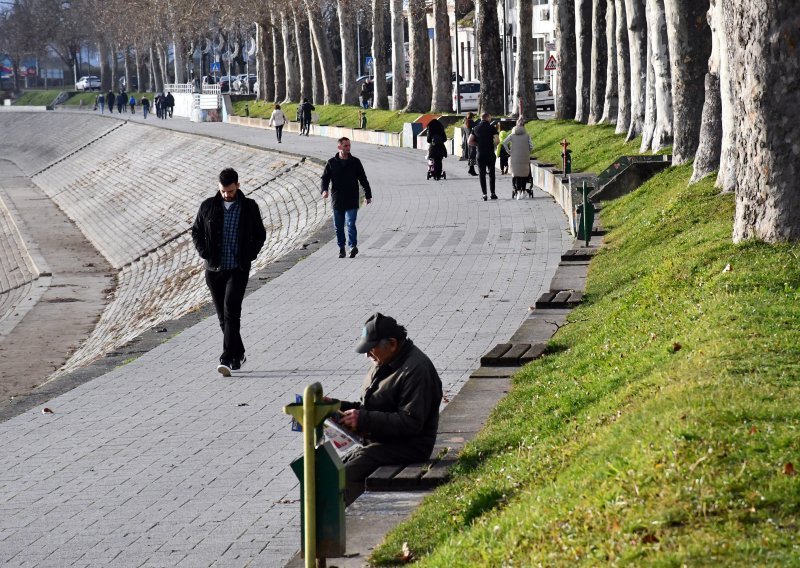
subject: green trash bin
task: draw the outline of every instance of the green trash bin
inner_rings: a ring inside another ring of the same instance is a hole
[[[344,465],[331,442],[325,442],[315,448],[316,482],[316,517],[317,531],[316,538],[318,558],[329,558],[340,557],[345,554],[346,537],[345,528],[345,506],[344,502],[345,480]],[[290,466],[300,482],[301,519],[304,515],[304,457],[301,456],[291,462]],[[305,526],[301,533],[301,551],[305,550]]]

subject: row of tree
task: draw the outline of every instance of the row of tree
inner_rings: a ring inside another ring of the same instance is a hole
[[[554,13],[558,56],[557,117],[593,124],[616,123],[616,131],[631,140],[641,136],[641,151],[657,151],[672,144],[674,165],[694,161],[693,182],[717,171],[717,187],[736,194],[734,241],[755,237],[769,241],[800,239],[800,192],[796,180],[800,169],[800,124],[797,111],[800,93],[800,14],[793,0],[555,0]]]
[[[125,0],[15,0],[13,7],[0,18],[0,50],[9,54],[16,65],[25,55],[43,55],[49,50],[58,54],[67,68],[74,68],[81,45],[90,42],[101,56],[100,73],[103,89],[116,87],[118,73],[123,73],[129,86],[133,76],[157,91],[168,82],[185,83],[189,78],[189,62],[199,50],[208,51],[210,45],[224,46],[223,58],[234,45],[230,66],[223,61],[223,73],[244,72],[243,45],[254,35],[260,97],[269,101],[297,100],[305,95],[320,103],[358,104],[359,89],[356,80],[359,53],[355,48],[357,34],[363,34],[367,52],[374,57],[374,107],[424,112],[449,110],[452,103],[452,20],[448,13],[448,0],[408,0],[406,11],[403,0],[248,0],[202,3],[196,0]],[[482,78],[481,107],[497,115],[506,111],[498,16],[498,0],[449,0],[458,19],[468,14],[477,34],[478,74]],[[513,77],[514,109],[522,109],[529,118],[535,118],[533,78],[532,1],[521,0],[518,15],[519,40]],[[428,15],[434,20],[434,40],[428,39]],[[392,96],[388,94],[386,73],[393,73]],[[364,16],[364,27],[356,30],[360,15]],[[408,38],[408,62],[404,44]]]

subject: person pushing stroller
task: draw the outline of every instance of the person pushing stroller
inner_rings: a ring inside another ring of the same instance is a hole
[[[525,121],[523,117],[520,117],[511,134],[502,142],[503,146],[510,156],[510,167],[512,175],[512,199],[519,197],[525,192],[532,198],[532,189],[526,189],[526,185],[528,184],[531,177],[530,162],[530,155],[533,148],[533,144],[529,135],[524,127]]]
[[[429,167],[427,179],[433,178],[438,181],[443,178],[446,179],[446,172],[443,171],[442,163],[444,158],[448,155],[445,143],[447,140],[445,129],[438,119],[432,119],[428,125],[427,141],[429,145],[427,157]]]

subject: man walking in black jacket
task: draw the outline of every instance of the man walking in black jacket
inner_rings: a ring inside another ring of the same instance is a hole
[[[406,329],[393,318],[376,312],[365,324],[360,340],[355,349],[357,353],[365,353],[373,364],[364,381],[360,402],[342,401],[339,423],[364,437],[364,446],[350,453],[344,458],[347,487],[346,500],[348,505],[363,492],[365,479],[380,466],[416,463],[427,460],[430,456],[436,440],[439,418],[439,408],[442,398],[442,384],[434,365],[426,355],[408,339]]]
[[[483,196],[483,200],[487,201],[487,196],[486,177],[488,172],[490,188],[491,199],[497,199],[495,188],[495,163],[496,159],[495,148],[495,137],[497,133],[496,127],[491,124],[491,117],[489,113],[483,113],[481,120],[473,129],[473,133],[475,137],[475,145],[477,149],[477,163],[479,168],[480,184]]]
[[[348,138],[344,137],[338,140],[338,153],[328,161],[322,175],[321,193],[323,198],[327,199],[329,195],[329,186],[332,203],[334,222],[339,250],[339,258],[345,258],[345,224],[347,228],[347,239],[351,248],[350,253],[350,258],[354,258],[358,254],[356,221],[359,205],[359,183],[364,189],[366,203],[370,204],[372,200],[371,189],[361,161],[350,154],[351,143]]]
[[[255,201],[246,197],[240,189],[237,172],[230,167],[219,173],[219,192],[202,202],[191,230],[195,248],[205,263],[205,280],[210,291],[223,334],[223,349],[217,369],[223,376],[230,376],[232,370],[238,370],[246,361],[245,350],[240,333],[241,307],[252,261],[256,258],[266,239],[266,234],[259,207]]]

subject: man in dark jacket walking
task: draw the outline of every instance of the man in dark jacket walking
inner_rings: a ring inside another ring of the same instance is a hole
[[[339,423],[364,437],[365,445],[344,457],[347,486],[346,500],[349,505],[364,489],[364,480],[380,466],[421,462],[429,459],[436,440],[439,418],[439,408],[442,398],[442,384],[434,365],[426,355],[408,339],[406,329],[393,318],[376,313],[365,322],[356,352],[366,354],[373,364],[364,381],[360,402],[342,401]]]
[[[205,261],[205,280],[210,291],[223,334],[223,349],[217,369],[223,376],[230,376],[232,370],[238,370],[246,361],[245,350],[240,333],[241,306],[249,276],[251,262],[256,258],[266,239],[266,234],[259,207],[255,201],[247,197],[239,190],[238,173],[230,167],[219,173],[219,192],[202,202],[191,230],[194,245],[198,253]]]
[[[321,193],[324,199],[328,198],[330,189],[335,229],[339,248],[339,258],[345,258],[345,224],[347,228],[347,239],[351,248],[350,253],[350,258],[354,258],[358,254],[356,221],[359,205],[359,184],[363,187],[367,204],[371,204],[372,198],[371,189],[361,161],[350,154],[351,143],[348,138],[344,137],[338,140],[338,153],[328,161],[322,175]]]
[[[495,136],[497,132],[496,128],[491,124],[491,117],[489,113],[484,113],[481,117],[481,121],[477,124],[473,130],[477,152],[477,163],[479,168],[480,184],[483,196],[483,201],[487,200],[486,176],[488,171],[490,185],[491,199],[497,199],[495,188],[495,163],[496,159],[495,148]]]
[[[303,98],[302,102],[298,108],[301,125],[300,133],[301,137],[304,133],[307,137],[309,134],[312,117],[312,111],[316,109],[313,104],[309,102],[307,98]]]

